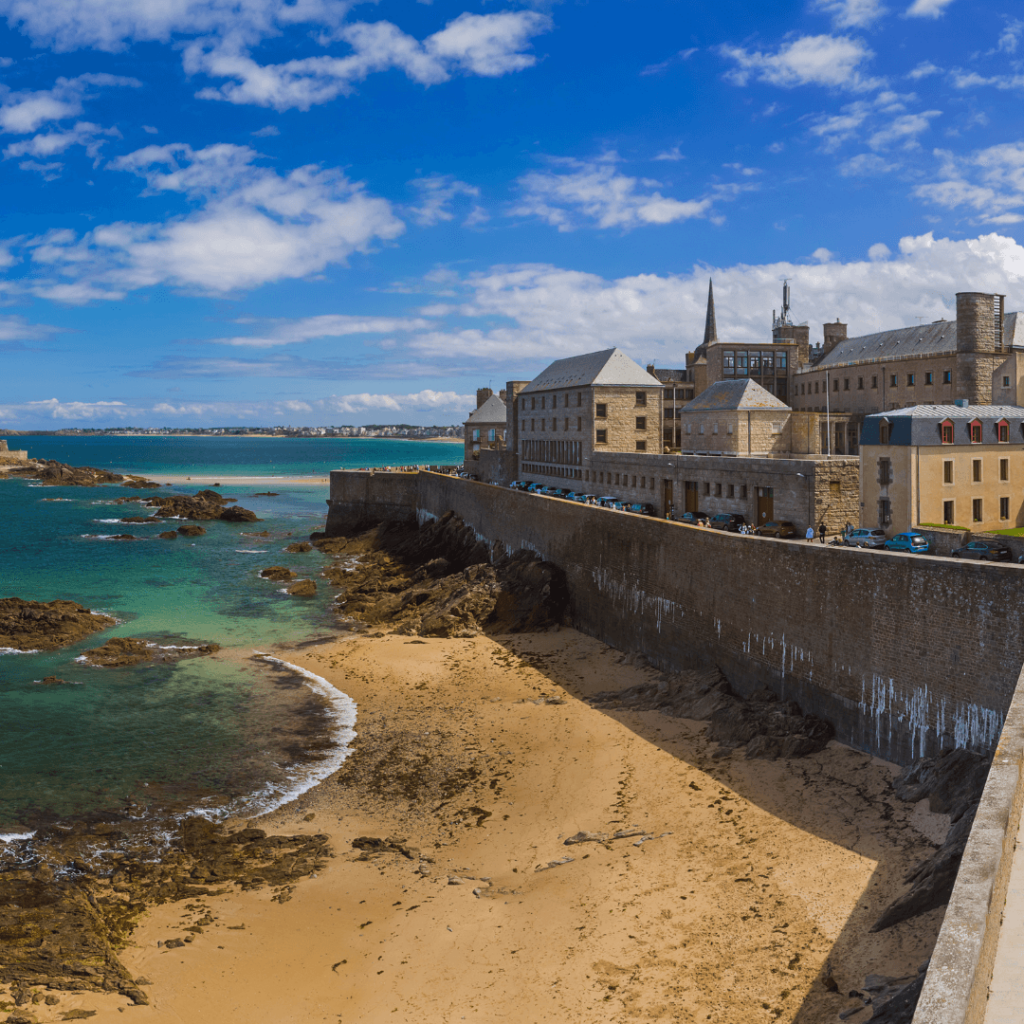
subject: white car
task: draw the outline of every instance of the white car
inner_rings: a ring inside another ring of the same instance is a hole
[[[845,545],[850,546],[872,548],[883,548],[886,542],[886,536],[884,531],[880,529],[857,529],[850,532],[845,539]]]

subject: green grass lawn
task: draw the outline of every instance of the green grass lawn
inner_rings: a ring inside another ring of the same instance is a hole
[[[1024,527],[1020,527],[1006,530],[988,531],[989,532],[1005,536],[1024,537]]]
[[[925,528],[949,530],[954,530],[968,532],[969,528],[955,525],[931,523],[921,523],[918,528]]]

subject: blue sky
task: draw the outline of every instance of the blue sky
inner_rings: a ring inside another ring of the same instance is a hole
[[[678,366],[701,338],[707,279],[713,274],[722,340],[765,340],[784,277],[792,280],[794,312],[818,337],[822,320],[844,319],[853,334],[952,315],[957,289],[1006,292],[1009,310],[1024,307],[1024,117],[1024,11],[1005,0],[876,0],[583,2],[266,0],[0,0],[0,175],[4,198],[0,231],[0,426],[16,429],[117,425],[448,423],[463,419],[476,386],[532,376],[554,357],[618,345],[639,360]]]

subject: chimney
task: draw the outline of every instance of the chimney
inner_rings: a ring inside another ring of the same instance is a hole
[[[477,388],[477,408],[480,408],[493,394],[493,390],[490,388]]]
[[[834,323],[827,323],[823,324],[823,333],[824,337],[823,346],[822,357],[826,356],[842,341],[846,340],[847,336],[847,324],[839,322],[838,318]]]
[[[501,389],[499,392],[499,397],[502,402],[505,402],[507,398],[507,393],[508,393],[506,389]]]

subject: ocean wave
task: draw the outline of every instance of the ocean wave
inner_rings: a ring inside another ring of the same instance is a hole
[[[0,655],[13,654],[31,654],[40,653],[39,649],[23,650],[15,648],[5,647],[0,647]]]
[[[268,549],[235,549],[235,553],[249,553],[253,554],[260,553],[267,553]]]
[[[12,842],[28,840],[35,836],[35,831],[11,833],[4,833],[0,832],[0,843]]]
[[[254,655],[299,675],[311,690],[326,699],[332,710],[334,725],[331,737],[337,745],[323,760],[297,767],[290,772],[291,777],[280,783],[269,783],[252,793],[233,802],[229,807],[208,813],[222,818],[228,816],[254,817],[267,814],[295,800],[337,771],[352,753],[351,745],[356,736],[357,705],[355,701],[323,678],[301,667],[258,651]]]

